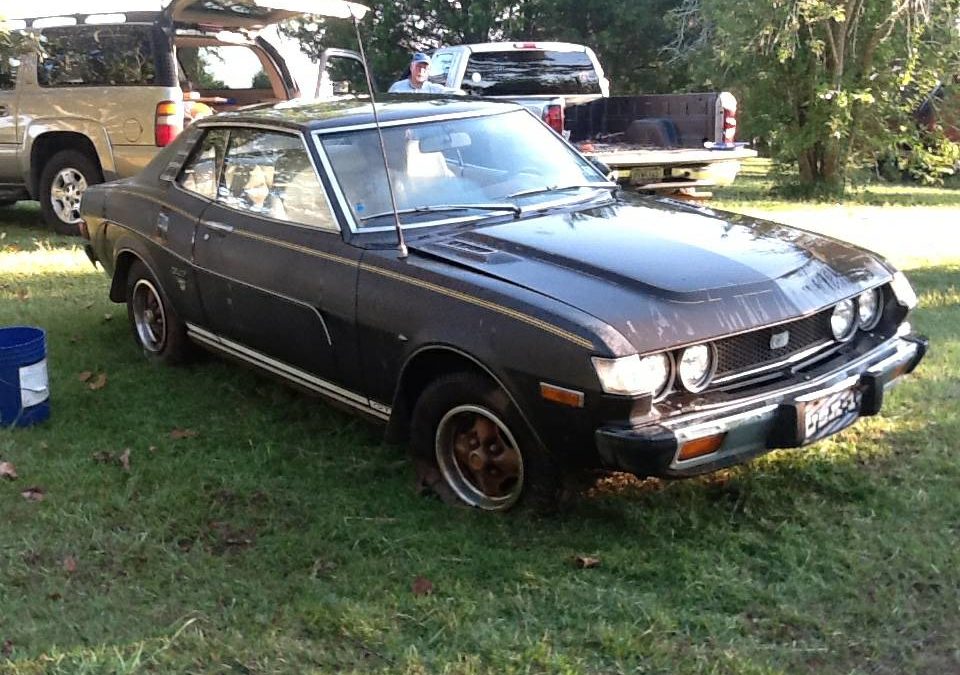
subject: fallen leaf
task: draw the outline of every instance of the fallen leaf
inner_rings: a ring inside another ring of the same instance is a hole
[[[111,321],[113,317],[114,316],[110,313],[106,313],[105,315],[104,313],[103,320],[106,321]]]
[[[104,388],[107,382],[107,377],[106,373],[98,373],[88,384],[88,388],[91,390],[99,390]]]
[[[175,428],[170,433],[170,437],[175,440],[190,438],[196,437],[198,435],[197,431],[190,429],[185,429]]]
[[[48,594],[47,598],[52,601],[58,601],[62,599],[62,595],[58,592],[53,592],[49,594]]]
[[[152,445],[148,447],[148,452],[152,453],[156,452],[158,448],[155,446]]]
[[[34,486],[28,488],[21,492],[22,497],[27,500],[36,502],[43,501],[45,497],[45,491],[39,487]]]
[[[93,375],[93,371],[83,371],[77,375],[80,382],[86,382],[91,379]]]
[[[41,441],[38,443],[38,447],[43,450],[44,450],[48,449],[49,445],[46,441]]]
[[[112,452],[104,451],[99,451],[92,454],[91,457],[95,462],[100,463],[111,463],[115,461],[115,457]]]
[[[0,653],[5,657],[11,656],[13,649],[13,643],[10,639],[3,640],[2,648],[0,648]]]
[[[77,343],[80,339],[80,336],[76,335],[69,337],[69,342],[73,344]]]
[[[66,556],[63,561],[63,570],[70,574],[76,572],[77,568],[77,563],[76,559],[72,556]]]
[[[91,309],[94,305],[94,303],[93,302],[89,302],[83,307],[86,309]]]
[[[433,594],[434,587],[431,581],[426,578],[418,575],[414,580],[412,586],[412,591],[415,596],[421,596]]]
[[[311,577],[316,578],[326,576],[333,572],[337,569],[337,565],[335,562],[321,558],[317,558],[313,563]]]
[[[0,478],[3,478],[11,480],[16,480],[18,477],[15,467],[12,463],[8,462],[0,462]]]
[[[574,557],[574,563],[576,567],[583,569],[595,568],[601,566],[601,560],[598,558],[578,555]]]
[[[17,297],[22,301],[30,300],[30,293],[29,289],[25,288],[19,288],[16,292]]]
[[[120,464],[124,471],[130,473],[130,458],[131,450],[127,447],[120,456],[119,459]]]

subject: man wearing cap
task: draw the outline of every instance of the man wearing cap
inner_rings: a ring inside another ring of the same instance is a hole
[[[395,83],[388,89],[389,93],[405,93],[438,94],[447,93],[447,88],[441,85],[428,80],[430,62],[430,58],[426,53],[418,52],[413,54],[409,70],[409,77]]]

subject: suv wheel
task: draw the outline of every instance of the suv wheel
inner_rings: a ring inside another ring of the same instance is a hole
[[[86,154],[77,150],[62,150],[54,155],[44,168],[40,178],[40,191],[39,198],[44,221],[56,232],[62,234],[79,234],[80,210],[81,197],[88,186],[102,181],[102,176],[95,162]]]

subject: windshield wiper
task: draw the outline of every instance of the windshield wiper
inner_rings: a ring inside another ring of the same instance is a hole
[[[583,188],[604,188],[609,189],[616,188],[618,184],[611,182],[592,182],[588,183],[580,183],[559,185],[547,186],[523,190],[509,194],[506,198],[513,198],[545,193],[569,190]]]
[[[473,203],[469,204],[461,204],[427,205],[396,210],[397,215],[401,215],[415,213],[426,213],[471,210],[502,211],[510,212],[517,216],[521,215],[521,208],[515,204],[493,203]],[[393,215],[394,211],[390,210],[366,216],[362,216],[359,220],[366,221],[382,217]]]

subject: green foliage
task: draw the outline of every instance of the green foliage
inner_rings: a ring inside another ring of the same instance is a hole
[[[264,70],[259,70],[253,77],[250,85],[251,89],[270,89],[272,85],[268,76]]]
[[[742,137],[761,137],[775,159],[798,167],[800,183],[811,192],[832,193],[844,190],[849,166],[875,156],[880,149],[905,145],[921,147],[920,130],[913,117],[918,105],[945,73],[957,72],[960,41],[957,28],[958,0],[777,0],[756,0],[734,3],[723,0],[685,0],[673,16],[678,34],[672,50],[678,59],[690,64],[696,76],[708,85],[732,89],[743,105]],[[925,144],[928,151],[941,147],[939,143]]]
[[[594,0],[587,2],[575,0],[376,0],[369,3],[372,10],[361,24],[364,42],[374,73],[378,75],[383,87],[404,76],[411,52],[433,49],[440,46],[490,41],[531,39],[569,41],[588,45],[596,51],[616,93],[667,93],[685,89],[690,81],[685,64],[666,66],[663,49],[673,38],[666,19],[681,0]],[[300,40],[305,51],[316,59],[325,47],[357,48],[353,26],[346,21],[314,19],[289,21],[282,28],[283,32]]]

